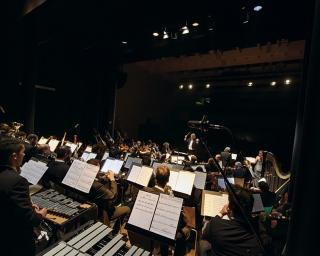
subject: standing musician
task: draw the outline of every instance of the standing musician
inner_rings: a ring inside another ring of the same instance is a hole
[[[31,203],[29,192],[29,185],[27,180],[18,174],[17,170],[21,166],[24,156],[25,147],[21,142],[15,139],[8,139],[0,142],[0,200],[2,207],[0,213],[1,230],[0,231],[0,241],[1,255],[8,255],[12,256],[19,255],[35,255],[35,249],[33,233],[33,227],[38,226],[47,213],[47,209],[41,209],[36,205]]]

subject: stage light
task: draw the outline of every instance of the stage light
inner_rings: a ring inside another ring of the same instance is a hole
[[[276,81],[272,81],[270,84],[272,86],[274,86],[278,83]]]
[[[199,23],[197,22],[195,22],[191,24],[193,25],[191,26],[195,27],[199,26]]]
[[[291,84],[291,80],[289,79],[287,79],[284,81],[285,85],[290,85]]]
[[[208,89],[212,86],[209,84],[210,83],[206,84],[206,88]]]
[[[259,12],[263,7],[260,5],[255,6],[254,9],[253,7],[254,11]]]
[[[182,27],[182,34],[188,34],[189,32],[189,30],[187,26],[183,26],[185,27]]]
[[[157,32],[153,32],[153,36],[156,37],[160,36],[159,35],[159,33]]]
[[[125,41],[120,42],[123,44],[127,44],[129,42]]]
[[[188,87],[189,90],[193,89],[193,85],[191,84],[189,84]]]
[[[163,39],[168,39],[169,37],[168,33],[166,32],[166,28],[163,33]]]
[[[253,82],[248,82],[247,86],[252,87],[253,86]]]
[[[181,91],[184,87],[184,85],[182,83],[180,86],[179,84],[179,88]]]

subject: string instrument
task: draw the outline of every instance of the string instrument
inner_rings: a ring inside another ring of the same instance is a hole
[[[61,146],[63,146],[65,141],[66,135],[68,133],[64,132],[64,135],[61,141]]]
[[[119,147],[121,152],[126,153],[128,152],[130,148],[129,147],[128,145],[124,144],[120,144],[120,146]]]

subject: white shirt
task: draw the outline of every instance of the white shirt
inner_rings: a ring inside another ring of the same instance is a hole
[[[192,146],[193,144],[193,140],[190,140],[190,142],[188,146],[188,148],[189,150],[193,150]]]

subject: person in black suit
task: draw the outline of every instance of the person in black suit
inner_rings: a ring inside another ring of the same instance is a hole
[[[56,150],[57,156],[55,160],[48,163],[48,168],[42,179],[43,182],[46,187],[50,186],[49,185],[49,181],[50,181],[56,184],[61,184],[70,167],[70,166],[66,163],[70,161],[71,155],[72,154],[71,150],[69,146],[61,146]]]
[[[197,156],[198,154],[199,142],[199,138],[198,140],[195,133],[191,133],[190,137],[188,139],[188,133],[184,138],[185,143],[186,141],[188,153],[189,155],[193,155]]]
[[[221,152],[220,156],[221,154],[222,165],[223,167],[227,167],[231,165],[231,152],[230,154],[231,150],[230,147],[226,147],[223,152]]]
[[[0,219],[0,223],[1,227],[0,232],[0,245],[1,255],[11,256],[30,255],[35,255],[35,248],[33,232],[33,227],[38,226],[41,220],[45,217],[47,210],[43,209],[40,210],[38,206],[32,204],[29,194],[29,185],[27,180],[18,174],[17,169],[21,166],[24,156],[24,146],[21,142],[14,139],[0,141],[0,200],[1,204]]]
[[[37,152],[37,150],[38,136],[35,134],[29,134],[25,143],[25,153],[24,162],[28,162],[32,157],[36,156]]]
[[[257,255],[263,255],[257,239],[248,227],[248,225],[245,221],[233,197],[229,193],[229,205],[225,205],[221,210],[219,214],[214,217],[208,222],[203,231],[202,238],[200,242],[200,255],[207,255],[206,249],[210,248],[213,255],[246,256]],[[234,186],[234,189],[240,204],[241,204],[245,213],[250,221],[254,223],[251,213],[254,201],[252,194],[248,191],[238,186]],[[264,235],[261,229],[256,231],[261,235]],[[223,215],[228,215],[230,219],[224,219]],[[265,235],[264,240],[267,241],[266,237]]]

